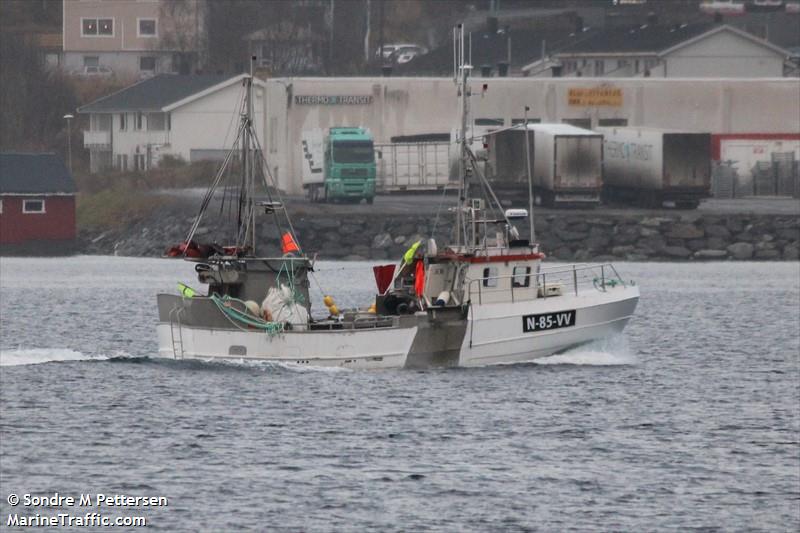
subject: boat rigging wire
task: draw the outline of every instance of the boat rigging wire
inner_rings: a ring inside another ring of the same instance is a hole
[[[233,154],[233,150],[230,150],[227,154],[215,177],[214,181],[207,191],[202,201],[200,210],[195,220],[185,241],[187,244],[191,242],[195,234],[205,212],[213,196],[214,191],[218,185],[223,175],[225,170],[231,159]],[[239,128],[235,143],[239,140],[244,129],[244,125]]]
[[[438,205],[433,225],[430,234],[430,238],[434,238],[438,224],[442,208],[445,202],[447,190],[447,186],[444,186],[443,189],[442,196]]]

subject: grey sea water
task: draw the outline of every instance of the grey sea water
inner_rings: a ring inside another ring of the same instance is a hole
[[[796,263],[617,264],[620,273],[639,282],[643,299],[624,336],[530,364],[468,369],[369,372],[317,370],[269,364],[219,364],[156,359],[155,293],[176,290],[177,281],[193,282],[191,265],[178,261],[79,256],[71,259],[0,259],[0,529],[6,528],[9,513],[52,515],[65,509],[9,506],[7,495],[100,493],[167,497],[167,508],[100,508],[102,514],[146,516],[151,531],[512,531],[615,530],[797,531],[800,526],[800,265]],[[369,263],[324,263],[316,274],[321,284],[339,296],[339,306],[366,304],[374,287]]]

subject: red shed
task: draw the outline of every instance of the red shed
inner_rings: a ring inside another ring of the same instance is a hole
[[[61,159],[53,153],[34,154],[12,153],[0,153],[0,255],[57,255],[71,252],[74,248],[76,235],[75,197],[76,191],[74,180]]]

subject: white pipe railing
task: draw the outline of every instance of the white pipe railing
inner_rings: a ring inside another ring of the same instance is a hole
[[[557,266],[541,269],[538,273],[481,277],[476,279],[467,280],[467,299],[471,301],[473,295],[477,293],[479,305],[485,292],[490,294],[509,293],[512,304],[517,298],[514,291],[537,289],[535,294],[531,299],[539,297],[548,298],[547,286],[571,287],[576,297],[582,288],[591,286],[594,290],[605,292],[607,287],[613,287],[619,285],[628,286],[610,262],[600,264],[578,264],[566,266]],[[514,279],[527,278],[528,285],[515,285]],[[484,283],[492,280],[496,281],[495,286],[489,287]],[[538,288],[541,288],[541,296],[538,296]],[[531,284],[534,279],[536,284]]]

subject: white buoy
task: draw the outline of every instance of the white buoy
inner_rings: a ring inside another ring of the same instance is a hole
[[[262,317],[262,310],[258,303],[252,300],[247,300],[249,301],[245,301],[245,306],[249,312],[253,315],[257,317]]]
[[[450,299],[450,292],[445,290],[440,293],[437,297],[434,303],[435,303],[436,306],[446,306]]]

